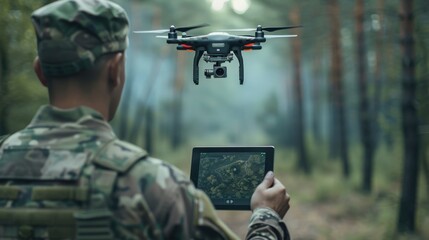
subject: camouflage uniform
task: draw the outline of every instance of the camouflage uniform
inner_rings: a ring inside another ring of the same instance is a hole
[[[0,141],[0,239],[238,239],[235,235],[216,215],[212,204],[204,193],[196,189],[186,176],[173,166],[148,156],[144,150],[118,139],[100,113],[86,107],[70,109],[59,109],[52,106],[42,106],[28,127]],[[40,9],[32,15],[38,37],[38,48],[44,74],[50,76],[67,76],[91,67],[96,58],[106,53],[122,51],[126,48],[128,22],[125,12],[115,4],[103,1],[59,1]],[[248,239],[289,239],[289,235],[285,224],[273,210],[260,207],[253,212],[249,225]],[[58,62],[59,51],[68,53]],[[49,53],[55,49],[55,54]]]

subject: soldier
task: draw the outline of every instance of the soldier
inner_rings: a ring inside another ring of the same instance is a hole
[[[0,140],[0,239],[237,239],[236,235],[216,216],[213,206],[206,195],[195,188],[185,175],[173,166],[148,156],[144,150],[118,139],[107,122],[112,119],[120,100],[125,79],[125,51],[128,41],[128,19],[124,10],[113,2],[98,0],[61,0],[36,10],[31,16],[37,34],[38,54],[34,62],[34,69],[41,83],[48,88],[50,105],[42,106],[27,128]],[[289,197],[283,185],[269,172],[253,194],[251,201],[252,214],[246,239],[289,239],[289,233],[282,219],[289,208]]]

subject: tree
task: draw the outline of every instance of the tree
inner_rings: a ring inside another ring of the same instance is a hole
[[[361,139],[364,152],[363,156],[362,187],[363,191],[367,192],[371,192],[372,183],[373,161],[373,152],[374,152],[372,140],[372,134],[370,122],[371,114],[370,116],[367,88],[367,79],[366,56],[366,51],[364,31],[364,0],[357,0],[355,8],[356,30],[356,45],[357,67],[357,78],[359,89],[359,108],[360,114],[359,119],[360,125]]]
[[[348,141],[346,129],[346,118],[344,108],[344,97],[342,81],[342,55],[340,37],[339,5],[337,0],[328,0],[328,9],[330,17],[331,33],[331,48],[332,52],[331,57],[331,83],[333,99],[333,122],[334,120],[333,127],[335,133],[339,133],[332,136],[339,141],[334,141],[339,144],[333,147],[339,150],[343,168],[343,176],[348,177],[350,173],[350,169],[348,155]]]
[[[382,90],[384,83],[384,78],[383,69],[384,65],[383,61],[384,53],[384,33],[385,35],[384,16],[385,0],[377,0],[377,13],[372,16],[372,29],[376,32],[375,37],[375,56],[374,83],[374,95],[372,111],[371,112],[372,121],[373,142],[373,149],[377,148],[379,141],[379,131],[380,133],[378,122],[379,110],[380,112]]]
[[[10,7],[9,1],[5,1],[2,5],[2,7],[0,10],[0,16],[4,16],[0,18],[0,26],[5,26],[0,28],[0,117],[0,132],[0,136],[8,133],[8,128],[5,116],[8,116],[9,108],[9,101],[7,101],[9,86],[9,58],[8,45],[9,43],[8,34],[6,33],[8,24],[8,18]]]
[[[182,128],[182,121],[183,99],[183,93],[185,77],[184,68],[185,70],[185,56],[183,52],[178,52],[177,58],[176,75],[174,86],[175,86],[174,91],[175,97],[174,95],[173,112],[173,122],[171,142],[172,146],[174,149],[178,148],[181,143],[183,139]]]
[[[292,50],[293,64],[294,74],[293,78],[294,86],[295,106],[294,110],[296,113],[295,123],[296,139],[296,145],[298,152],[299,159],[298,162],[299,169],[303,170],[307,175],[310,171],[310,166],[308,162],[307,154],[305,144],[304,121],[304,107],[302,94],[303,94],[302,86],[301,69],[301,42],[300,38],[294,38],[292,41]],[[300,25],[300,12],[299,7],[295,7],[291,12],[290,17],[291,20],[294,25]]]
[[[322,80],[324,80],[322,76],[323,73],[322,68],[323,51],[322,42],[319,41],[315,43],[316,47],[314,51],[313,50],[314,56],[312,59],[312,84],[311,82],[312,89],[313,115],[312,120],[312,124],[313,134],[316,142],[320,142],[322,139],[321,128],[321,124],[322,106],[323,97],[322,92]]]
[[[402,57],[402,105],[401,109],[402,115],[402,129],[404,140],[404,157],[402,183],[402,192],[400,200],[398,224],[397,227],[399,232],[415,232],[415,221],[417,194],[419,149],[418,118],[415,104],[416,98],[415,56],[414,48],[413,25],[413,0],[401,0],[400,7],[400,18]]]

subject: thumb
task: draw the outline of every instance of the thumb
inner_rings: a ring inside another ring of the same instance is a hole
[[[272,171],[268,171],[263,180],[259,186],[265,189],[269,188],[273,185],[275,177],[274,179],[274,173]]]

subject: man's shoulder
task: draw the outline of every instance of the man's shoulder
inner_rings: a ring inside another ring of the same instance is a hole
[[[179,185],[189,185],[190,181],[186,174],[175,166],[167,162],[153,157],[148,156],[141,161],[137,162],[130,171],[129,175],[135,178],[140,179],[145,179],[146,184],[157,184],[163,188],[168,186],[173,187]]]
[[[118,139],[114,139],[107,142],[100,150],[97,155],[93,162],[104,167],[110,169],[123,173],[127,172],[133,166],[142,159],[146,158],[148,154],[146,151],[130,143]]]
[[[177,183],[182,183],[189,184],[189,178],[179,169],[175,166],[165,161],[152,157],[143,149],[130,143],[116,139],[106,144],[106,146],[100,151],[99,156],[95,159],[96,164],[113,169],[121,173],[125,176],[139,179],[143,178],[148,180],[150,182],[160,182],[171,181]]]

